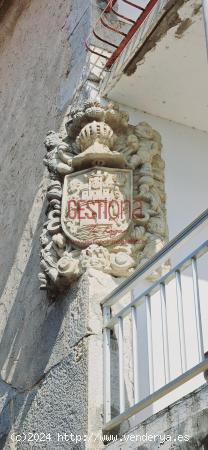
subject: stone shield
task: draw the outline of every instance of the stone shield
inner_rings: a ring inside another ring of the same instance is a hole
[[[77,246],[84,248],[94,243],[106,246],[118,241],[124,236],[130,226],[132,213],[132,195],[133,191],[132,170],[128,169],[114,169],[102,167],[96,167],[89,169],[74,173],[65,176],[64,183],[62,201],[61,224],[65,235]]]

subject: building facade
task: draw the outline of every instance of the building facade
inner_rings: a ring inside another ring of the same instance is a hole
[[[196,0],[116,2],[65,0],[21,0],[0,2],[0,14],[1,144],[1,238],[0,365],[0,449],[103,449],[107,445],[110,450],[127,449],[202,449],[208,449],[208,417],[206,376],[208,343],[207,320],[207,181],[208,143],[207,112],[208,108],[206,34],[207,3]]]

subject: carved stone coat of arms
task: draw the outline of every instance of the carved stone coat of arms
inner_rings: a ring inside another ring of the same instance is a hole
[[[49,169],[50,181],[47,192],[48,205],[46,213],[47,217],[41,237],[41,265],[42,271],[39,275],[42,289],[64,289],[90,267],[103,271],[117,277],[124,277],[130,275],[138,265],[147,261],[166,243],[168,234],[166,220],[164,180],[164,163],[161,157],[161,139],[159,134],[146,123],[141,123],[134,127],[128,124],[128,114],[112,104],[103,107],[98,102],[87,102],[82,106],[71,111],[71,116],[66,124],[66,135],[62,136],[52,131],[48,133],[45,143],[47,152],[44,162]]]
[[[85,170],[71,175],[66,175],[64,180],[62,206],[61,222],[63,231],[73,244],[77,245],[81,248],[85,248],[92,244],[97,244],[107,246],[121,239],[123,235],[127,232],[131,222],[132,190],[133,192],[132,174],[132,170],[103,168],[97,167]]]

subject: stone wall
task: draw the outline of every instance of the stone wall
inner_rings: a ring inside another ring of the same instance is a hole
[[[65,433],[84,437],[86,433],[95,435],[101,431],[103,416],[102,318],[100,304],[101,298],[113,289],[118,282],[109,275],[94,271],[87,271],[66,295],[52,300],[39,290],[38,274],[40,270],[39,239],[44,219],[47,178],[43,170],[44,140],[49,129],[58,130],[62,125],[65,113],[81,86],[87,70],[86,54],[84,42],[89,33],[92,12],[90,0],[6,0],[0,3],[0,117],[2,126],[0,137],[1,162],[0,167],[0,259],[1,263],[0,280],[0,449],[9,450],[48,449],[98,450],[103,445],[100,439],[96,442],[74,442],[64,438]],[[164,413],[149,421],[151,427]],[[39,438],[34,442],[34,432]],[[199,420],[206,420],[206,414]],[[117,407],[117,397],[113,406]]]
[[[15,345],[10,347],[16,349],[21,336],[25,339],[25,344],[20,345],[18,358],[15,364],[9,356],[7,362],[9,381],[0,383],[1,406],[0,427],[1,433],[0,448],[8,450],[27,450],[31,448],[52,450],[55,448],[63,450],[96,450],[102,446],[101,440],[85,442],[84,438],[88,433],[94,436],[101,432],[103,420],[102,339],[102,315],[100,305],[101,298],[117,285],[111,276],[106,274],[100,280],[100,272],[91,269],[79,281],[73,285],[68,296],[61,297],[54,303],[50,305],[43,301],[39,314],[33,310],[30,314],[27,333],[23,326],[23,331],[15,330],[14,334],[18,338],[13,337]],[[22,300],[22,306],[18,300],[13,319],[13,325],[17,327],[22,318],[18,314],[18,308],[24,310],[27,316],[35,305],[26,306],[27,298]],[[31,262],[28,274],[32,270]],[[73,441],[79,438],[83,441]],[[8,326],[12,326],[9,319]],[[99,288],[99,297],[97,294]]]
[[[0,407],[0,448],[16,448],[16,444],[7,437],[9,432],[21,430],[46,432],[50,421],[50,431],[57,423],[65,425],[67,410],[67,419],[73,429],[75,421],[77,431],[84,427],[83,413],[86,394],[86,384],[85,369],[87,364],[86,355],[80,360],[74,348],[86,332],[85,321],[79,318],[80,308],[85,315],[84,306],[77,297],[76,291],[69,297],[57,303],[51,303],[44,293],[39,291],[39,238],[44,217],[45,208],[43,204],[45,196],[46,182],[42,161],[44,154],[43,142],[48,130],[53,129],[58,130],[61,125],[65,112],[82,80],[86,63],[86,54],[84,42],[89,32],[91,17],[91,8],[90,1],[70,0],[15,0],[1,2],[0,17],[0,119],[1,123],[0,146],[1,155],[0,174],[0,221],[1,225],[0,254],[1,267],[0,276]],[[30,443],[19,444],[18,448],[32,448]],[[73,392],[76,402],[72,405],[69,392]],[[47,448],[55,448],[49,443]],[[75,395],[75,386],[79,387]]]

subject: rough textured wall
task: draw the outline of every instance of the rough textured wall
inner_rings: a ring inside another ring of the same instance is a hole
[[[0,91],[0,113],[1,131],[0,138],[1,160],[0,200],[1,210],[1,235],[5,238],[0,240],[0,255],[5,260],[0,275],[1,292],[7,280],[30,211],[36,194],[42,180],[43,170],[42,160],[43,156],[43,141],[47,131],[51,129],[58,129],[64,108],[72,96],[76,85],[80,77],[86,55],[84,50],[83,41],[88,32],[87,19],[87,2],[83,8],[79,1],[49,0],[21,0],[12,2],[4,16],[0,18]],[[30,233],[34,232],[32,223]]]
[[[78,0],[10,0],[4,2],[0,14],[0,121],[1,125],[0,142],[1,161],[0,168],[0,257],[1,264],[0,277],[0,407],[0,448],[15,448],[11,442],[5,443],[9,432],[15,423],[22,424],[30,409],[42,381],[48,375],[48,387],[45,396],[45,404],[50,409],[54,408],[60,393],[60,404],[57,408],[60,412],[60,421],[64,419],[67,406],[62,399],[73,389],[70,380],[76,378],[75,372],[69,374],[70,359],[74,356],[69,354],[69,327],[71,326],[68,313],[69,299],[55,305],[49,303],[44,294],[39,292],[39,282],[37,278],[39,270],[39,237],[43,219],[43,199],[45,195],[45,180],[42,161],[44,150],[43,143],[47,130],[59,128],[66,108],[70,102],[81,79],[86,59],[86,53],[83,43],[89,32],[91,13],[89,3]],[[84,358],[80,364],[79,371],[81,378],[86,362]],[[43,401],[39,400],[39,416],[43,408]],[[76,339],[70,345],[76,345]],[[80,397],[78,402],[83,405]],[[56,410],[54,416],[56,421]]]

